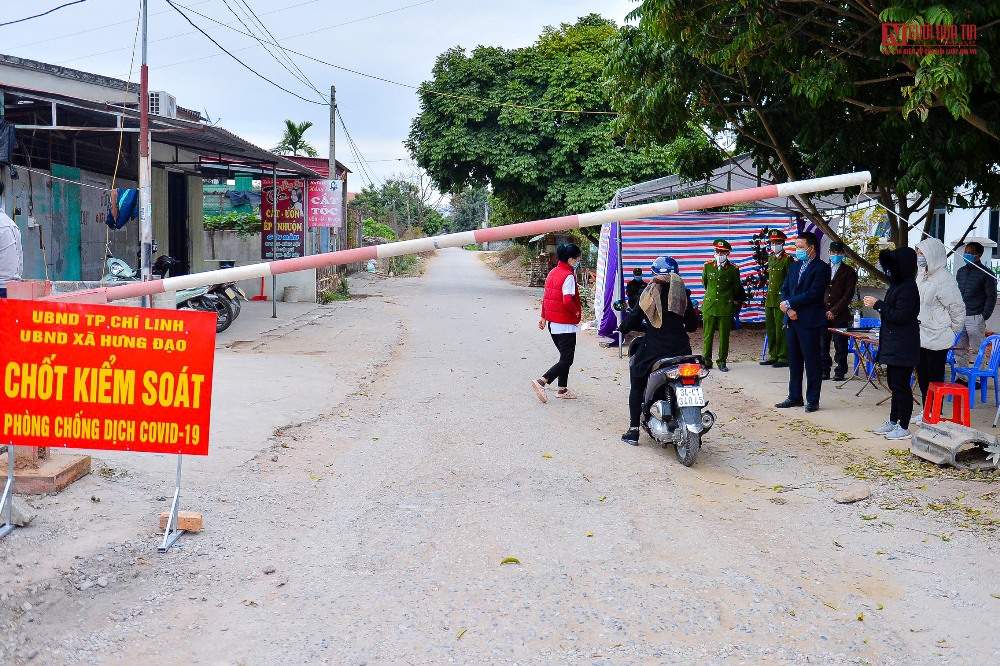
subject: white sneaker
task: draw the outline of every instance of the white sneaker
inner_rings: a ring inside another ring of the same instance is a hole
[[[910,425],[919,427],[923,424],[922,417],[922,412],[921,414],[917,414],[913,416],[910,420]]]
[[[897,427],[897,423],[889,420],[887,420],[880,426],[872,431],[875,435],[876,434],[884,435],[892,431]]]
[[[885,438],[888,440],[902,440],[911,438],[911,434],[909,430],[903,428],[897,424],[893,430],[885,434]]]

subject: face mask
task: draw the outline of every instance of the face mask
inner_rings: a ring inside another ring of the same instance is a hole
[[[800,261],[804,261],[808,258],[808,254],[807,250],[803,249],[796,249],[795,256]]]
[[[773,244],[772,243],[771,248],[774,254],[778,255],[782,253],[785,247],[781,244]]]
[[[972,264],[970,263],[975,263],[976,259],[976,256],[972,254],[966,253],[963,256],[966,262]]]
[[[726,254],[716,253],[718,254],[715,254],[716,261],[721,265],[725,264],[728,260],[728,255]]]
[[[834,254],[829,256],[830,262],[835,265],[838,265],[842,263],[844,257],[841,255]]]
[[[917,263],[918,267],[922,267],[925,268],[927,265],[927,260],[925,256],[919,255],[921,256],[917,256]]]

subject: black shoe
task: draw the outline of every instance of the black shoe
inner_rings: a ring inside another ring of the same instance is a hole
[[[818,411],[819,408],[818,404],[807,404],[805,407],[805,412],[808,413]]]
[[[758,364],[766,366],[771,365],[773,365],[778,361],[769,359],[767,360],[762,361]]]
[[[718,369],[722,372],[728,372],[729,370],[726,364],[721,362],[718,365]]]
[[[786,362],[780,361],[776,361],[772,366],[772,367],[777,368],[784,368],[788,367],[788,363]]]
[[[712,361],[708,360],[706,360],[704,364],[704,367],[707,369],[711,369],[713,366]]]
[[[831,376],[829,372],[824,372],[821,377],[822,381],[827,381],[831,379]]]
[[[845,375],[834,375],[832,379],[837,382],[842,382],[847,380],[845,379],[847,379]]]
[[[631,428],[622,435],[622,441],[627,444],[634,446],[639,446],[639,432],[638,428]]]
[[[776,408],[782,408],[800,407],[805,404],[801,401],[794,401],[790,399],[786,399],[779,403],[775,404]]]

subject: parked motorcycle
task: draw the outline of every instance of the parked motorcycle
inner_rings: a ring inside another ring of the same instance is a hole
[[[214,285],[176,291],[175,304],[178,309],[193,309],[217,313],[217,334],[226,331],[235,319],[234,307],[231,300],[223,293],[217,293],[212,290],[225,285]],[[110,247],[103,281],[137,282],[141,279],[140,272],[130,267],[126,262],[110,255]],[[151,268],[151,274],[162,279],[179,262],[174,258],[164,255],[159,257]]]

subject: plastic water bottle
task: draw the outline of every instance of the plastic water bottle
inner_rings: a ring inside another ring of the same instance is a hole
[[[860,309],[854,311],[853,322],[853,328],[860,328],[861,317]]]

